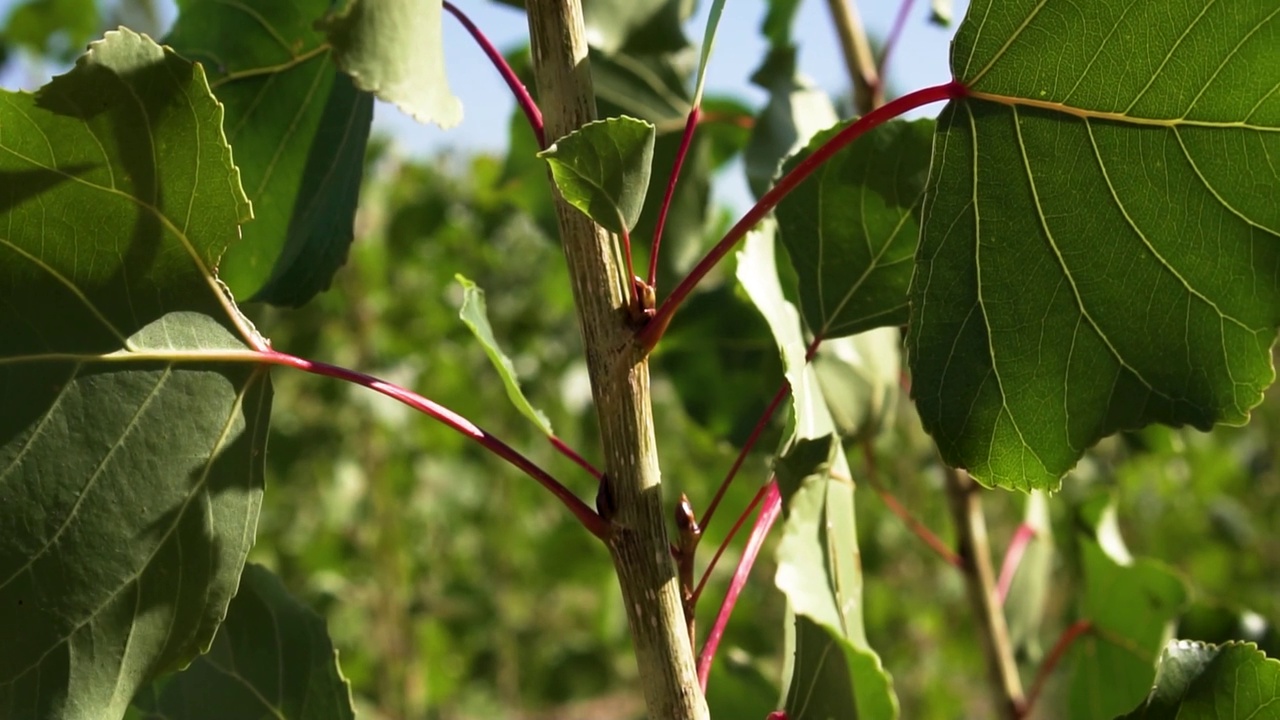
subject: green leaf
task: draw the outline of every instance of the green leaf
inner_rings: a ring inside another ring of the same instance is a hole
[[[698,69],[696,75],[693,97],[693,106],[700,106],[702,99],[706,78],[706,74],[718,27],[724,8],[725,0],[712,0],[705,28],[700,52]]]
[[[758,198],[772,186],[783,160],[802,147],[818,132],[834,125],[838,120],[834,107],[828,95],[797,71],[797,49],[793,44],[772,49],[752,78],[752,82],[770,93],[769,99],[757,118],[744,153],[749,186]]]
[[[37,54],[52,53],[57,56],[71,56],[81,51],[84,45],[99,28],[100,17],[94,0],[29,0],[13,8],[3,26],[3,37],[8,42],[28,49]]]
[[[893,417],[897,404],[901,366],[901,337],[897,328],[881,328],[854,336],[823,341],[812,361],[817,380],[836,429],[842,438],[857,438],[873,436]]]
[[[638,52],[669,52],[687,46],[687,40],[683,31],[683,24],[691,14],[694,4],[689,0],[586,0],[583,4],[584,22],[590,46],[608,55],[614,55],[625,51]]]
[[[515,369],[511,361],[500,348],[494,335],[487,316],[484,291],[473,282],[460,274],[454,276],[463,289],[464,297],[459,316],[480,342],[494,367],[500,375],[508,397],[518,410],[545,434],[549,436],[553,434],[550,423],[544,413],[532,406],[522,391]]]
[[[908,318],[908,291],[919,229],[921,205],[928,174],[934,122],[926,119],[913,122],[893,121],[864,134],[837,153],[781,201],[776,210],[781,237],[799,277],[801,306],[807,325],[819,336],[830,338],[853,334],[875,327],[905,325]],[[850,124],[852,120],[815,135],[806,149],[787,161],[783,171],[789,171]]]
[[[292,597],[274,574],[259,565],[249,564],[244,570],[238,593],[231,603],[225,620],[208,652],[177,674],[144,690],[133,702],[147,720],[221,720],[225,718],[274,718],[278,720],[354,720],[355,714],[351,703],[349,686],[339,670],[336,654],[323,619]]]
[[[866,640],[862,614],[862,578],[854,512],[854,488],[843,449],[832,439],[835,426],[822,395],[813,367],[805,363],[805,347],[798,314],[783,295],[777,272],[771,224],[766,222],[764,229],[750,232],[738,257],[738,279],[767,320],[781,351],[792,391],[795,431],[775,469],[785,513],[775,583],[786,596],[795,617],[794,632],[789,634],[788,670],[784,675],[787,697],[785,707],[792,720],[808,718],[897,718],[898,706],[890,678]]]
[[[243,229],[244,241],[233,246],[220,260],[217,273],[238,297],[296,307],[328,288],[334,274],[344,263],[354,235],[353,225],[373,107],[373,97],[356,89],[349,77],[332,66],[326,37],[312,27],[329,6],[328,0],[300,0],[229,4],[218,0],[182,0],[178,20],[165,42],[185,57],[202,63],[226,112],[224,123],[256,218]]]
[[[649,184],[656,130],[652,123],[628,117],[618,117],[590,123],[559,139],[539,155],[549,163],[556,185],[566,200],[601,225],[616,234],[628,234],[638,220]]]
[[[953,44],[952,73],[970,89],[966,98],[950,103],[940,116],[913,289],[909,346],[918,409],[946,461],[988,484],[1012,488],[1053,488],[1087,448],[1108,433],[1158,423],[1209,429],[1215,422],[1242,424],[1274,378],[1270,352],[1280,314],[1280,173],[1267,158],[1280,156],[1280,14],[1269,0],[1147,3],[980,0],[972,4]]]
[[[70,73],[54,79],[35,95],[5,92],[0,108],[0,227],[0,278],[0,486],[0,638],[0,706],[7,717],[97,720],[121,715],[137,688],[156,674],[183,666],[209,644],[234,592],[255,531],[262,487],[266,429],[271,396],[268,374],[248,345],[266,346],[208,270],[250,214],[222,129],[221,111],[200,69],[132,31],[120,30],[95,43]]]
[[[1096,532],[1097,539],[1079,538],[1083,589],[1078,610],[1079,617],[1091,621],[1093,629],[1076,640],[1067,656],[1070,669],[1069,716],[1073,720],[1106,720],[1134,706],[1151,687],[1156,659],[1172,631],[1173,623],[1188,600],[1184,581],[1164,566],[1151,560],[1130,558],[1116,527],[1114,504],[1105,510]]]
[[[450,91],[444,69],[444,60],[442,20],[443,6],[441,0],[349,0],[344,9],[326,18],[319,25],[327,34],[339,66],[353,78],[357,87],[393,104],[422,123],[433,123],[446,130],[456,125],[462,120],[462,104]]]
[[[1180,640],[1169,643],[1162,655],[1154,686],[1146,702],[1123,718],[1130,720],[1243,720],[1247,718],[1273,718],[1277,716],[1276,707],[1280,705],[1280,661],[1268,658],[1251,643],[1231,643],[1216,645]]]

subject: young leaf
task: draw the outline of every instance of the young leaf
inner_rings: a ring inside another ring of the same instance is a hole
[[[835,427],[812,365],[805,363],[805,345],[798,314],[783,295],[775,263],[775,249],[769,222],[764,229],[750,232],[738,257],[738,278],[770,326],[782,354],[793,396],[794,434],[786,443],[788,448],[775,467],[786,514],[778,554],[777,586],[787,597],[795,617],[794,632],[789,634],[786,710],[791,718],[897,718],[898,708],[890,678],[866,640],[862,614],[862,579],[854,512],[854,489],[844,451],[832,439]]]
[[[494,336],[487,317],[484,291],[473,282],[461,275],[454,276],[464,290],[464,299],[459,316],[480,342],[494,367],[500,375],[508,397],[518,410],[545,434],[551,436],[553,432],[549,421],[541,411],[533,407],[522,391],[515,369],[511,361],[500,348]]]
[[[1252,643],[1227,643],[1221,646],[1182,640],[1169,642],[1162,654],[1154,685],[1146,702],[1119,720],[1240,720],[1275,716],[1274,707],[1280,703],[1280,661],[1268,658]]]
[[[1241,0],[1209,4],[1196,0],[1140,4],[1059,0],[976,0],[952,45],[952,70],[969,95],[948,105],[940,116],[912,292],[909,346],[918,409],[945,460],[988,484],[1014,488],[1053,488],[1090,445],[1111,432],[1155,423],[1210,428],[1215,422],[1242,424],[1274,378],[1270,353],[1280,315],[1280,174],[1267,158],[1280,157],[1280,16],[1274,2]]]
[[[225,718],[275,718],[279,720],[354,720],[348,682],[341,676],[335,651],[323,619],[291,596],[277,577],[260,565],[250,564],[245,567],[239,590],[229,607],[226,618],[210,649],[184,670],[143,690],[134,700],[134,706],[142,712],[142,720],[221,720]]]
[[[934,120],[919,120],[914,122],[892,121],[858,138],[834,156],[781,201],[776,210],[780,233],[799,278],[801,306],[807,325],[818,335],[829,338],[858,333],[874,327],[905,325],[908,318],[908,291],[919,230],[920,211],[928,173]],[[814,136],[807,148],[787,162],[783,169],[788,171],[848,124],[844,123]]]
[[[444,69],[444,59],[442,22],[443,6],[441,0],[349,0],[344,8],[322,21],[321,25],[334,49],[334,57],[339,66],[353,78],[357,87],[393,104],[422,123],[433,123],[447,130],[462,120],[462,104],[450,91]]]
[[[566,200],[605,228],[617,234],[629,233],[639,218],[649,184],[656,130],[652,123],[623,116],[590,123],[559,139],[538,156],[547,160],[557,187]]]
[[[331,4],[326,0],[291,0],[247,5],[213,0],[181,0],[178,21],[164,42],[188,59],[203,63],[213,89],[226,111],[224,125],[256,215],[243,229],[244,241],[233,245],[218,263],[218,274],[237,296],[279,305],[300,306],[328,287],[335,272],[345,261],[352,238],[356,206],[373,109],[373,96],[356,89],[348,76],[332,66],[326,38],[312,26]]]
[[[1073,720],[1106,720],[1134,706],[1150,689],[1157,657],[1187,599],[1186,584],[1166,567],[1149,559],[1130,559],[1115,524],[1114,506],[1108,506],[1096,530],[1096,539],[1081,537],[1079,541],[1083,589],[1079,603],[1078,616],[1093,623],[1091,631],[1077,639],[1068,654],[1071,670],[1068,715]]]
[[[94,44],[72,71],[53,80],[35,95],[5,92],[0,107],[0,228],[0,277],[4,278],[0,316],[0,438],[0,614],[0,706],[10,718],[119,718],[137,688],[157,673],[181,667],[209,644],[235,590],[257,523],[271,392],[267,373],[247,345],[264,345],[209,271],[250,214],[222,129],[222,112],[200,69],[139,35],[123,29]]]

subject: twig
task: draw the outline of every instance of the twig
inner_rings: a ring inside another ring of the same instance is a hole
[[[548,435],[548,440],[556,450],[591,474],[598,481],[602,479],[603,475],[601,471],[584,458],[576,451],[565,443],[557,435]]]
[[[453,15],[467,30],[502,76],[528,120],[540,147],[545,149],[546,145],[542,115],[531,95],[502,55],[477,26],[458,8],[448,0],[444,0],[443,5],[444,9]]]
[[[690,148],[695,130],[701,119],[701,111],[699,106],[694,106],[689,112],[682,135],[681,142],[673,164],[654,231],[647,282],[650,287],[656,289],[658,261],[661,242],[669,210],[674,198],[674,194],[683,165]]]
[[[1086,618],[1077,621],[1067,628],[1059,637],[1054,646],[1040,666],[1024,706],[1022,717],[1029,716],[1053,671],[1071,645],[1082,635],[1093,630],[1092,622]]]
[[[890,31],[884,43],[878,65],[878,74],[882,78],[887,74],[887,64],[892,52],[902,35],[915,0],[902,0]]]
[[[955,568],[963,570],[964,564],[960,557],[921,521],[912,514],[880,481],[871,441],[868,439],[863,441],[864,464],[866,472],[865,478],[887,507],[906,524],[908,528],[942,559]]]
[[[752,449],[782,402],[790,393],[790,385],[785,380],[751,431],[726,475],[722,481],[703,515],[702,525],[704,529],[710,521],[729,487]]]
[[[953,81],[945,84],[924,88],[895,99],[872,111],[838,133],[798,164],[778,181],[726,234],[690,272],[661,304],[656,313],[638,334],[638,340],[645,350],[651,351],[665,331],[678,307],[694,288],[729,252],[745,235],[771,212],[781,200],[834,155],[866,132],[913,109],[936,102],[964,97],[967,91],[963,84]]]
[[[863,25],[853,0],[826,0],[834,24],[853,88],[855,107],[858,114],[864,115],[884,103],[882,81]]]
[[[1035,528],[1026,523],[1022,523],[1017,528],[1004,557],[997,585],[997,597],[999,604],[1003,606],[1013,579],[1030,543],[1037,535]]]
[[[768,491],[769,483],[760,488],[756,494],[736,520],[712,557],[696,587],[691,593],[690,604],[695,607],[698,600],[720,558],[744,523],[746,519],[762,500]]]
[[[957,532],[960,557],[972,608],[977,617],[987,660],[989,676],[999,716],[1008,720],[1019,720],[1023,714],[1024,696],[1003,611],[996,598],[995,581],[979,487],[966,473],[947,467],[946,472],[947,492]]]
[[[781,498],[776,482],[772,480],[766,486],[762,505],[745,548],[733,575],[723,603],[698,659],[698,680],[704,692],[712,663],[734,607],[749,574],[757,558],[765,538],[780,514]]]
[[[272,350],[261,352],[263,362],[297,369],[313,374],[331,377],[362,386],[396,400],[436,420],[470,438],[488,450],[524,472],[556,496],[593,535],[606,540],[610,529],[602,518],[562,484],[540,467],[500,440],[451,410],[409,390],[366,374],[326,363],[308,360]]]

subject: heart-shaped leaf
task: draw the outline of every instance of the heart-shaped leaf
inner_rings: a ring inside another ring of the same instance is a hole
[[[373,108],[372,96],[356,89],[349,77],[332,66],[327,38],[312,25],[330,7],[328,0],[276,0],[247,4],[205,0],[182,0],[178,20],[165,42],[185,57],[203,64],[213,90],[226,109],[224,122],[256,219],[243,228],[244,241],[233,245],[218,263],[218,275],[238,297],[297,307],[329,287],[333,275],[345,262],[354,231],[353,226]]]
[[[566,200],[606,229],[620,235],[629,233],[639,218],[649,184],[656,130],[652,123],[624,116],[589,123],[557,141],[538,155],[547,160],[557,187]]]
[[[433,123],[445,129],[458,125],[462,118],[462,104],[451,92],[444,70],[444,57],[442,20],[443,0],[348,0],[341,10],[320,23],[335,51],[335,59],[341,68],[352,76],[357,87],[393,104],[422,123]]]
[[[209,271],[250,213],[222,131],[222,110],[210,91],[202,70],[144,37],[122,29],[95,43],[70,73],[54,79],[35,95],[4,92],[0,116],[0,297],[0,607],[0,713],[9,718],[97,719],[121,716],[137,688],[156,674],[182,666],[208,646],[235,590],[256,527],[271,393],[267,373],[247,344],[265,346]]]
[[[1242,720],[1276,716],[1275,707],[1280,704],[1280,661],[1268,658],[1251,643],[1227,643],[1220,646],[1182,640],[1169,642],[1162,655],[1154,686],[1145,703],[1126,716],[1122,720]]]
[[[1274,378],[1270,352],[1280,311],[1280,171],[1272,160],[1280,155],[1280,7],[1270,0],[1177,0],[1143,3],[1066,0],[975,0],[952,45],[952,71],[969,95],[948,105],[940,116],[912,293],[909,347],[918,409],[946,461],[988,484],[1014,488],[1052,488],[1088,447],[1111,432],[1155,422],[1206,429],[1218,422],[1242,423]]]
[[[781,237],[798,275],[802,310],[809,329],[825,338],[841,337],[877,327],[905,325],[908,318],[908,291],[920,224],[921,205],[928,174],[934,121],[922,120],[913,122],[893,121],[863,135],[838,152],[782,200],[776,210]],[[792,168],[848,125],[844,123],[815,135],[808,146],[785,164],[784,171]]]
[[[182,671],[143,690],[133,702],[144,720],[222,720],[228,718],[272,718],[278,720],[354,720],[349,687],[338,668],[337,657],[323,619],[293,598],[274,574],[259,565],[246,565],[237,593],[209,651]]]

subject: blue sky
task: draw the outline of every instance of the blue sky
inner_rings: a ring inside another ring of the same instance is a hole
[[[391,106],[380,102],[375,115],[375,130],[390,135],[401,152],[420,156],[443,150],[503,152],[506,146],[507,120],[515,105],[505,85],[463,28],[447,13],[444,18],[445,63],[451,88],[464,104],[464,120],[450,131],[418,124]],[[734,95],[756,106],[766,100],[763,92],[749,83],[749,77],[763,56],[765,44],[758,32],[766,9],[764,0],[728,0],[708,69],[707,93]],[[888,75],[889,88],[899,93],[947,81],[949,44],[954,28],[940,28],[928,22],[930,0],[916,0],[903,36],[892,57]],[[802,0],[794,32],[801,46],[800,70],[833,94],[847,91],[849,81],[824,0]],[[525,43],[527,28],[522,12],[489,0],[454,0],[499,48],[506,50]],[[856,5],[871,36],[883,37],[889,32],[901,0],[863,0]],[[63,68],[35,68],[18,66],[0,75],[0,86],[32,88]],[[722,202],[742,207],[749,197],[741,171],[731,169],[717,185],[717,195]],[[699,0],[699,11],[686,28],[688,36],[701,39],[710,0]],[[0,0],[0,17],[6,17],[18,0]],[[968,0],[955,0],[954,16],[961,18]],[[165,16],[172,17],[172,3],[163,3]],[[914,114],[937,114],[939,105]]]

